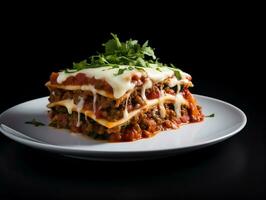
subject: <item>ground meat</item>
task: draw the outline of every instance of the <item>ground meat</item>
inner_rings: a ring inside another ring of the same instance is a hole
[[[156,99],[160,97],[160,91],[158,87],[156,86],[155,86],[147,90],[146,91],[146,95],[147,99],[151,99],[149,100],[153,99]]]
[[[114,99],[103,96],[96,94],[96,107],[95,114],[97,118],[103,118],[109,121],[114,121],[122,119],[126,104],[127,97],[128,99],[127,108],[129,113],[134,110],[138,109],[147,104],[145,102],[141,96],[141,88],[133,91],[128,98],[127,94],[118,99]],[[58,101],[69,99],[73,99],[76,106],[79,102],[81,97],[85,100],[84,101],[83,109],[93,111],[93,97],[94,99],[93,93],[89,91],[75,90],[74,91],[70,90],[65,90],[56,88],[52,88],[50,94],[49,101],[52,103]]]
[[[203,116],[201,112],[201,109],[197,104],[196,100],[193,96],[189,91],[190,90],[186,89],[183,91],[184,97],[189,102],[189,106],[188,113],[189,111],[190,120],[191,122],[195,122],[202,121],[203,120]]]

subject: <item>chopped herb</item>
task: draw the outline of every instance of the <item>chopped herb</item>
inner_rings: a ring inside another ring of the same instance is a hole
[[[31,124],[37,127],[40,126],[45,126],[45,124],[36,120],[37,119],[33,118],[32,121],[26,121],[25,124]]]
[[[213,113],[209,115],[205,115],[205,117],[210,117],[211,118],[215,116],[215,114]]]
[[[182,78],[179,70],[174,70],[175,75],[178,80],[181,80]]]
[[[80,70],[86,68],[87,64],[87,62],[88,61],[84,60],[78,63],[73,63],[73,69],[78,70]]]
[[[140,71],[144,70],[143,69],[143,67],[135,66],[135,70],[136,69]]]
[[[133,68],[135,67],[130,66],[126,69],[131,70],[135,69]]]
[[[177,79],[180,80],[182,79],[181,72],[181,70],[177,68],[172,64],[170,64],[171,67],[169,68],[173,70]]]
[[[115,75],[121,75],[124,71],[129,70],[137,69],[138,70],[144,70],[141,68],[150,67],[150,64],[156,64],[156,70],[161,71],[160,68],[164,66],[164,64],[160,63],[158,58],[156,58],[153,48],[149,46],[148,41],[146,41],[143,45],[139,44],[137,40],[130,39],[124,42],[121,42],[116,34],[110,33],[113,38],[101,45],[105,48],[103,53],[99,53],[77,63],[73,63],[73,70],[68,69],[64,71],[67,73],[70,73],[89,68],[96,68],[106,66],[110,66],[112,67],[107,69],[119,68]],[[179,70],[173,65],[169,68],[175,71],[177,78],[181,78]],[[119,65],[130,65],[130,67],[124,68],[120,68]]]
[[[124,71],[128,69],[126,68],[120,68],[117,73],[113,74],[116,76],[123,74]]]
[[[115,69],[113,68],[119,68],[119,65],[116,64],[111,67],[111,68]]]
[[[158,67],[157,66],[156,70],[162,72],[160,68]]]

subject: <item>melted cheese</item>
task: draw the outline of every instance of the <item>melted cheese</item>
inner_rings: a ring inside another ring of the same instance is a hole
[[[76,110],[77,110],[78,116],[78,120],[76,126],[79,127],[80,125],[80,113],[84,105],[84,98],[82,97],[77,98],[79,99],[79,102],[78,102]]]
[[[176,76],[174,76],[170,78],[168,84],[169,87],[173,87],[177,85],[178,85],[179,81],[177,80]]]
[[[163,103],[165,102],[160,101],[159,104],[159,110],[161,118],[165,118],[166,114],[166,110],[164,104]]]
[[[186,104],[187,106],[187,102],[186,100],[181,93],[178,93],[176,96],[174,107],[175,107],[175,110],[177,117],[181,117],[181,105],[182,105]]]
[[[164,101],[160,100],[165,96],[165,94],[162,88],[160,88],[160,93],[159,104],[159,108],[160,116],[163,118],[165,118],[166,114],[166,110],[164,105]]]
[[[118,68],[113,68],[109,66],[105,66],[97,68],[91,68],[85,69],[72,73],[59,72],[59,76],[57,78],[57,82],[60,84],[64,82],[67,78],[71,76],[75,76],[79,73],[85,74],[87,77],[92,78],[104,80],[112,87],[113,91],[113,97],[117,99],[121,97],[128,91],[133,89],[137,84],[133,81],[132,83],[132,77],[137,76],[139,77],[144,76],[148,78],[148,81],[145,82],[143,88],[142,97],[146,98],[145,97],[145,90],[151,87],[151,81],[155,83],[163,81],[168,78],[172,78],[169,84],[172,88],[173,87],[178,84],[187,83],[187,84],[191,82],[187,79],[191,75],[185,73],[180,70],[181,77],[182,79],[178,81],[174,75],[174,71],[170,68],[165,66],[160,68],[155,64],[151,64],[150,67],[142,68],[144,70],[139,70],[135,69],[131,70],[126,70],[121,74],[117,75],[119,69],[124,69],[130,66],[122,65]],[[71,89],[75,90],[77,88],[84,90],[90,90],[93,88],[89,85],[75,86],[68,85],[66,86],[62,86],[62,88],[67,89]],[[95,91],[104,96],[111,96],[106,93],[100,90]]]
[[[123,114],[123,118],[128,118],[128,108],[127,110],[129,95],[126,100],[125,108]]]
[[[144,68],[143,68],[147,74],[148,77],[154,82],[161,82],[167,78],[174,76],[174,71],[170,69],[167,67],[160,67],[158,71],[157,65],[152,65],[152,67]]]
[[[65,73],[64,71],[60,72],[59,73],[59,77],[58,75],[57,81],[59,84],[64,82],[68,77],[77,75],[78,73],[82,73],[86,75],[87,77],[104,80],[112,87],[114,97],[117,99],[124,95],[127,91],[132,89],[136,86],[135,85],[131,80],[132,76],[137,75],[137,76],[141,76],[141,72],[135,69],[136,70],[125,70],[122,74],[118,75],[114,75],[117,74],[119,69],[103,66],[104,67],[94,68],[90,68],[81,70],[74,73]],[[126,68],[126,66],[122,66],[119,68]]]
[[[141,94],[142,99],[146,101],[147,97],[146,99],[146,93],[145,95],[146,89],[148,89],[152,87],[152,81],[149,79],[147,79],[145,83],[144,83],[142,87]]]
[[[65,103],[61,106],[67,107],[66,108],[69,114],[72,114],[72,110],[74,109],[75,105],[73,99],[70,99],[63,102]]]

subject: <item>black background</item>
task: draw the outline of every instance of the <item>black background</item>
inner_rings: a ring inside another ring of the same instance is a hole
[[[31,8],[25,9],[19,6],[9,7],[3,17],[1,43],[1,97],[0,112],[23,101],[49,95],[44,85],[52,71],[57,71],[102,49],[101,44],[110,38],[110,32],[117,33],[122,40],[130,38],[137,39],[141,42],[149,40],[151,46],[156,49],[156,55],[165,63],[171,62],[192,75],[195,86],[191,92],[221,99],[236,105],[246,113],[248,120],[246,127],[236,136],[219,144],[197,151],[159,160],[124,163],[85,161],[67,158],[29,148],[0,135],[0,198],[22,197],[33,198],[39,197],[48,198],[79,198],[83,199],[94,198],[124,199],[129,198],[218,198],[239,197],[252,199],[265,197],[265,132],[264,101],[258,92],[262,90],[264,74],[262,70],[263,64],[259,63],[261,42],[259,38],[262,33],[259,21],[260,13],[249,5],[209,5],[203,9],[197,6],[184,8],[173,4],[164,5],[152,3],[144,6],[142,1],[124,5],[113,3],[109,5],[103,3],[79,6],[67,9],[53,5],[35,5]]]

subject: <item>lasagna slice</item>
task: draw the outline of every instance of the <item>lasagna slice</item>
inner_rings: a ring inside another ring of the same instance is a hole
[[[168,129],[177,129],[180,125],[195,122],[203,121],[203,115],[200,107],[193,96],[189,91],[189,87],[193,86],[191,80],[191,76],[176,68],[167,66],[157,62],[147,61],[144,58],[142,63],[129,63],[124,61],[121,63],[105,63],[99,64],[97,59],[96,64],[91,61],[84,61],[74,65],[73,69],[51,74],[50,79],[46,84],[50,91],[48,108],[50,108],[49,115],[51,121],[50,125],[57,128],[62,128],[69,129],[73,132],[77,132],[91,136],[95,138],[104,139],[111,141],[132,141],[153,136],[156,132]],[[104,53],[104,58],[108,58],[108,55],[114,55]],[[116,50],[115,56],[119,57]],[[115,37],[112,41],[117,42]],[[117,44],[117,49],[119,48],[119,44]]]

